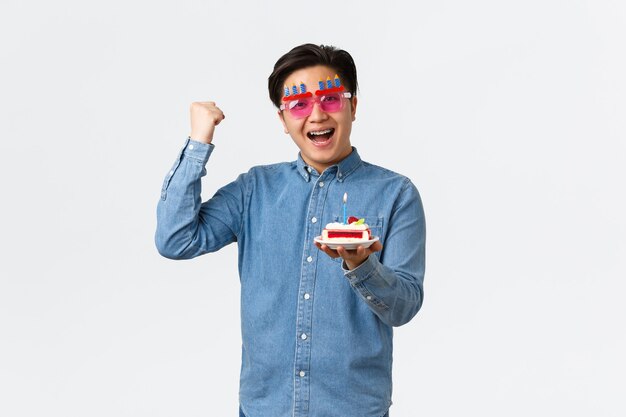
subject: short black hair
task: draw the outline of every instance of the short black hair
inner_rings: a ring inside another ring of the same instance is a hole
[[[277,108],[280,107],[284,83],[287,77],[292,73],[297,70],[318,65],[326,66],[334,70],[340,77],[342,83],[349,92],[355,97],[358,87],[356,66],[352,57],[347,51],[332,46],[309,44],[297,46],[278,59],[271,74],[268,79],[268,87],[270,99]]]

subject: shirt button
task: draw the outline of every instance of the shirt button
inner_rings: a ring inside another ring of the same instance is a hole
[[[324,186],[324,182],[322,180],[319,184],[319,187],[323,187]]]
[[[306,258],[307,262],[310,262],[308,263],[312,262],[313,258],[310,256]]]
[[[366,296],[367,301],[368,300],[371,300],[373,298],[371,297],[373,296],[370,295]]]
[[[342,172],[338,173],[338,177],[341,178],[342,177],[342,173],[340,173]]]
[[[311,220],[312,223],[316,223],[317,222],[317,218],[315,217],[314,216]]]
[[[310,299],[310,294],[306,293],[305,293],[303,297],[307,300]]]
[[[307,335],[304,333],[302,333],[301,338],[302,340],[306,340],[307,339]]]
[[[194,149],[194,145],[192,144],[191,143],[188,147],[189,150],[193,150]]]
[[[300,371],[299,374],[300,377],[304,377],[306,375],[305,371]]]

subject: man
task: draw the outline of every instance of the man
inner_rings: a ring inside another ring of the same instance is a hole
[[[208,201],[201,203],[201,177],[206,174],[205,166],[214,148],[212,143],[215,128],[225,117],[213,101],[191,104],[191,135],[164,182],[158,207],[157,248],[162,255],[174,259],[186,259],[217,250],[232,242],[238,243],[241,290],[242,362],[240,381],[240,417],[386,417],[391,404],[392,328],[408,322],[422,306],[425,235],[424,216],[419,194],[408,178],[363,161],[351,143],[351,127],[357,111],[357,77],[353,58],[345,51],[333,47],[304,44],[293,49],[278,60],[268,81],[269,93],[284,129],[300,150],[297,161],[254,167],[220,190]],[[379,240],[367,248],[360,246],[354,251],[339,247],[333,250],[314,241],[326,224],[342,219],[343,193],[349,195],[349,213],[365,220]]]

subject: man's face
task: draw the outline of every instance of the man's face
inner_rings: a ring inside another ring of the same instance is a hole
[[[313,167],[320,173],[328,167],[337,163],[346,157],[351,153],[351,147],[350,138],[352,123],[355,119],[357,99],[354,97],[346,100],[342,109],[337,112],[324,112],[320,107],[319,103],[314,104],[311,114],[302,118],[296,118],[287,110],[279,111],[279,117],[285,129],[285,133],[289,133],[300,150],[303,160],[309,165]],[[327,66],[314,66],[295,71],[288,76],[285,82],[287,86],[306,84],[306,90],[314,94],[319,88],[318,81],[326,81],[328,76],[333,80],[336,72]],[[321,135],[313,134],[321,132],[325,133]]]

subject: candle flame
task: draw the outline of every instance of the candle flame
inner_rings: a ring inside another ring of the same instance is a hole
[[[343,203],[346,203],[347,201],[347,193],[344,193],[343,198]]]

